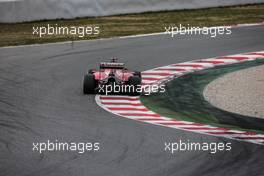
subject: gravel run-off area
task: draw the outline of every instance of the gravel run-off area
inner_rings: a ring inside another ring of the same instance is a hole
[[[213,81],[205,87],[203,94],[204,94],[205,99],[215,106],[221,109],[231,112],[248,116],[256,117],[264,119],[264,65],[241,70],[223,76]]]

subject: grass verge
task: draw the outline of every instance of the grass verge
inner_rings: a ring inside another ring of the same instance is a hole
[[[244,23],[251,23],[264,21],[264,4],[258,4],[254,5],[236,6],[193,10],[179,10],[175,11],[153,12],[138,14],[120,15],[104,17],[82,18],[67,20],[54,20],[9,24],[0,23],[0,47],[3,46],[20,45],[63,41],[74,40],[81,40],[105,38],[138,34],[142,34],[158,32],[165,32],[164,27],[173,24],[177,25],[181,24],[185,26],[188,24],[191,26],[211,26],[226,25]],[[100,35],[88,36],[81,38],[75,36],[61,35],[51,35],[40,38],[36,35],[32,35],[33,27],[40,26],[45,26],[48,24],[66,27],[77,26],[100,26]]]
[[[149,96],[142,96],[141,99],[144,105],[153,111],[164,116],[181,120],[195,122],[220,127],[225,127],[231,129],[256,132],[260,133],[264,133],[263,120],[256,118],[244,116],[219,109],[213,106],[208,102],[204,99],[203,92],[205,86],[215,79],[226,74],[234,71],[264,64],[264,60],[256,60],[242,63],[215,67],[216,68],[207,69],[190,73],[178,78],[171,81],[166,84],[166,93],[154,93]]]

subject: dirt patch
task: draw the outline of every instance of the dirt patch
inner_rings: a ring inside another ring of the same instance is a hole
[[[236,113],[248,116],[259,117],[264,119],[264,66],[259,66],[250,68],[228,74],[210,83],[204,90],[204,95],[207,101],[209,101],[213,105],[219,108],[227,111]]]

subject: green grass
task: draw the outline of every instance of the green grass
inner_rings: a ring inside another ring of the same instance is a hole
[[[214,8],[194,10],[181,10],[175,11],[153,12],[138,14],[120,15],[105,17],[81,18],[69,20],[52,20],[31,22],[12,24],[0,24],[0,46],[20,45],[40,43],[55,42],[74,40],[82,40],[103,38],[107,38],[117,36],[121,36],[159,32],[165,32],[164,27],[170,25],[177,25],[181,24],[185,26],[188,24],[191,26],[210,26],[225,25],[243,23],[251,23],[264,21],[264,4],[260,4],[256,5],[251,5],[227,7]],[[91,36],[87,36],[83,38],[80,38],[72,36],[63,35],[51,36],[47,36],[40,38],[36,35],[32,35],[33,30],[32,29],[33,26],[44,26],[48,24],[53,25],[58,24],[58,26],[100,26],[100,35]]]
[[[215,68],[198,71],[190,73],[178,78],[173,80],[166,84],[166,93],[154,93],[148,96],[142,96],[141,99],[144,105],[153,111],[164,116],[181,120],[195,122],[219,127],[223,127],[240,130],[257,132],[260,133],[264,133],[264,127],[259,123],[260,119],[253,118],[249,117],[243,117],[237,114],[232,113],[224,111],[213,106],[203,98],[203,91],[206,85],[215,79],[228,73],[242,69],[264,64],[264,60],[256,60],[258,61],[253,61],[236,64],[229,65],[225,66],[220,66]]]

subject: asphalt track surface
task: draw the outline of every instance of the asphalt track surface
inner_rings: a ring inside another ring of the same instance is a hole
[[[98,62],[113,56],[120,57],[130,68],[138,70],[145,70],[160,66],[197,59],[255,51],[263,50],[264,44],[264,25],[234,29],[232,35],[213,38],[206,36],[183,36],[172,39],[168,36],[162,35],[134,38],[101,40],[76,43],[72,49],[71,44],[60,44],[0,49],[0,176],[7,176],[58,176],[62,175],[95,176],[147,176],[222,175],[264,175],[263,165],[264,161],[264,146],[210,136],[158,126],[138,122],[113,115],[96,105],[93,95],[83,96],[82,91],[82,76],[88,68],[94,68],[98,67]],[[36,153],[32,151],[32,143],[57,139],[63,142],[100,142],[100,151],[81,154],[69,151]],[[164,142],[177,142],[181,139],[196,142],[219,142],[223,141],[232,143],[232,150],[228,152],[218,152],[214,154],[199,151],[177,152],[172,155],[164,151]]]

